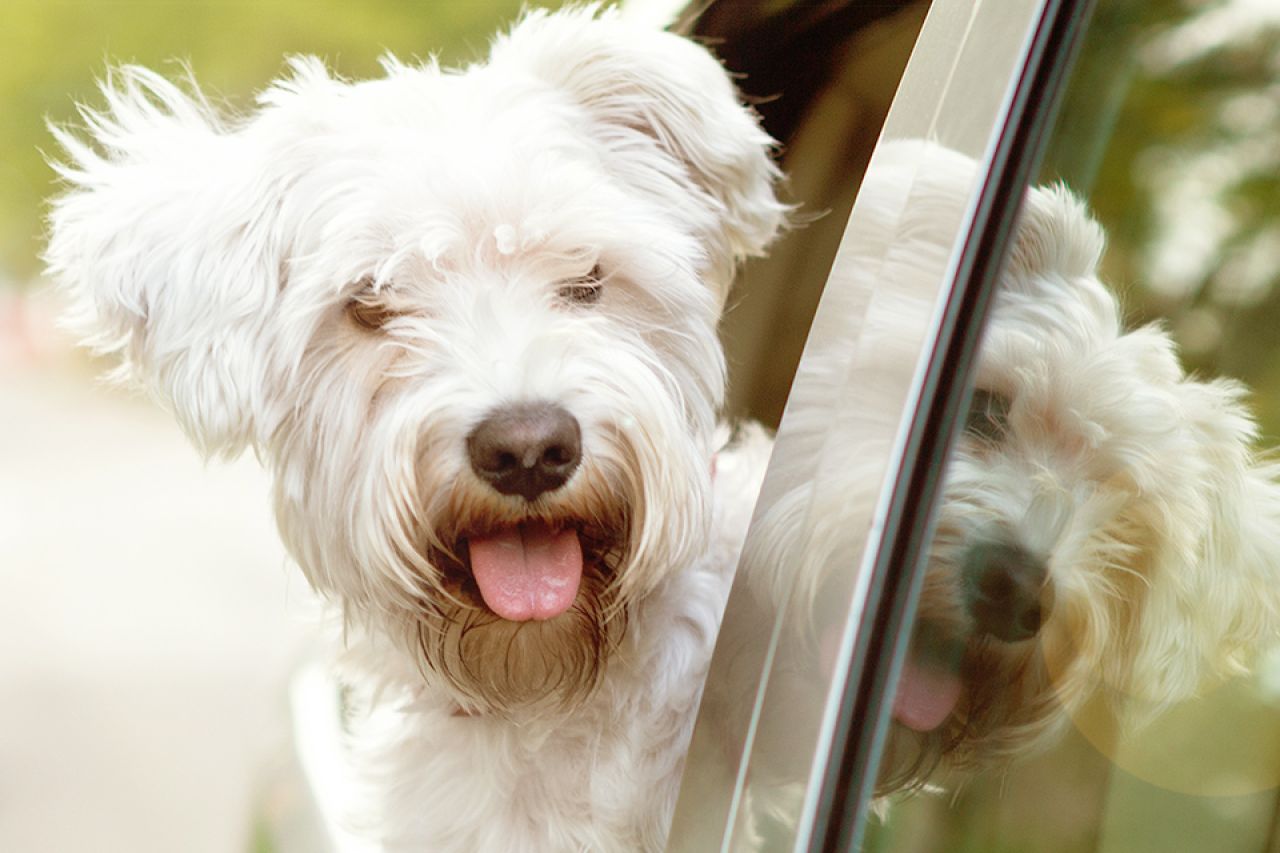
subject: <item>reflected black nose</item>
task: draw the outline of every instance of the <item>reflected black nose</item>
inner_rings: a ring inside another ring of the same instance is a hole
[[[467,449],[472,470],[493,488],[504,495],[519,495],[530,501],[563,485],[577,468],[581,457],[581,436],[579,424],[569,412],[555,404],[539,402],[511,404],[495,410],[476,426],[467,438]]]
[[[965,579],[969,597],[969,608],[979,631],[1006,642],[1014,642],[1032,638],[1038,633],[1051,607],[1051,591],[1045,560],[1019,545],[1008,542],[981,542],[969,547],[965,560]]]

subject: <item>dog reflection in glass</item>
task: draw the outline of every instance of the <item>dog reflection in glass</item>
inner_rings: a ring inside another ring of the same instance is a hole
[[[914,636],[893,706],[894,723],[881,778],[883,790],[964,779],[967,773],[1008,763],[1056,742],[1068,722],[1094,697],[1106,698],[1124,726],[1138,726],[1170,706],[1194,697],[1206,683],[1242,672],[1261,643],[1277,639],[1277,566],[1280,562],[1280,470],[1253,450],[1257,432],[1240,384],[1224,379],[1203,381],[1185,374],[1170,336],[1157,325],[1126,330],[1116,298],[1097,278],[1105,236],[1080,202],[1062,186],[1029,190],[978,360],[973,405],[948,463]],[[898,153],[920,170],[920,204],[904,213],[903,233],[927,243],[931,212],[960,204],[975,167],[966,159],[933,145],[907,144]]]

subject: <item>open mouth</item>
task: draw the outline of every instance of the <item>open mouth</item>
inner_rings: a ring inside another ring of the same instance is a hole
[[[583,575],[584,555],[579,531],[573,527],[556,528],[540,520],[530,520],[497,529],[485,535],[474,535],[467,539],[470,567],[484,604],[502,619],[520,622],[552,619],[568,610],[576,599]]]
[[[1000,655],[1023,647],[1038,636],[1053,606],[1054,586],[1048,574],[1048,560],[1007,535],[996,536],[967,543],[959,571],[968,626],[962,628],[926,618],[918,621],[900,677],[893,708],[893,719],[907,728],[920,733],[934,732],[946,723],[963,699],[966,686],[986,686],[974,668],[980,659],[968,653],[980,647]]]
[[[919,732],[931,732],[942,726],[951,715],[960,701],[964,687],[961,671],[965,647],[965,642],[940,636],[925,623],[919,623],[900,676],[893,704],[892,715],[894,720],[909,729]]]
[[[959,701],[963,688],[963,683],[958,673],[945,666],[934,662],[912,659],[905,662],[893,704],[893,718],[907,728],[920,732],[930,732],[940,727],[952,713]]]
[[[571,609],[579,597],[585,578],[594,579],[596,583],[612,574],[621,556],[615,538],[592,526],[570,519],[548,521],[540,518],[529,518],[463,534],[450,554],[436,554],[436,562],[455,583],[460,591],[502,619],[515,622],[544,621],[556,618]]]

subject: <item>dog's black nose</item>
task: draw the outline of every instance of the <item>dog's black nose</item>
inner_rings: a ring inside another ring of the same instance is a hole
[[[975,543],[966,551],[964,571],[970,610],[979,632],[1006,642],[1014,642],[1032,638],[1038,633],[1051,606],[1052,591],[1045,560],[1020,545],[1005,541]]]
[[[581,435],[579,423],[569,412],[557,405],[545,402],[513,404],[496,409],[475,427],[467,438],[467,449],[472,470],[493,488],[504,495],[519,495],[530,501],[563,485],[577,468],[581,457]]]

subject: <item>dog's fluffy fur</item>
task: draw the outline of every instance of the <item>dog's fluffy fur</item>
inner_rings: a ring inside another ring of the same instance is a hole
[[[253,449],[273,471],[276,513],[285,542],[314,587],[342,606],[355,688],[354,752],[370,794],[353,815],[359,831],[389,850],[654,850],[663,844],[705,667],[769,440],[756,429],[734,450],[715,455],[725,370],[716,330],[737,261],[761,253],[783,224],[769,139],[738,99],[726,72],[703,48],[669,34],[633,28],[611,13],[587,8],[530,14],[494,44],[488,61],[456,72],[384,59],[385,77],[355,84],[336,79],[315,59],[299,58],[245,118],[225,119],[201,99],[136,66],[120,69],[104,84],[105,110],[82,110],[88,133],[54,130],[68,155],[57,169],[70,186],[53,204],[47,262],[73,302],[72,323],[166,404],[196,444],[213,456]],[[512,622],[495,615],[469,571],[468,541],[518,524],[571,533],[583,552],[582,584],[571,607],[553,618]],[[581,428],[581,462],[564,486],[529,499],[492,489],[468,464],[468,436],[493,410],[523,401],[552,402],[571,413]]]

